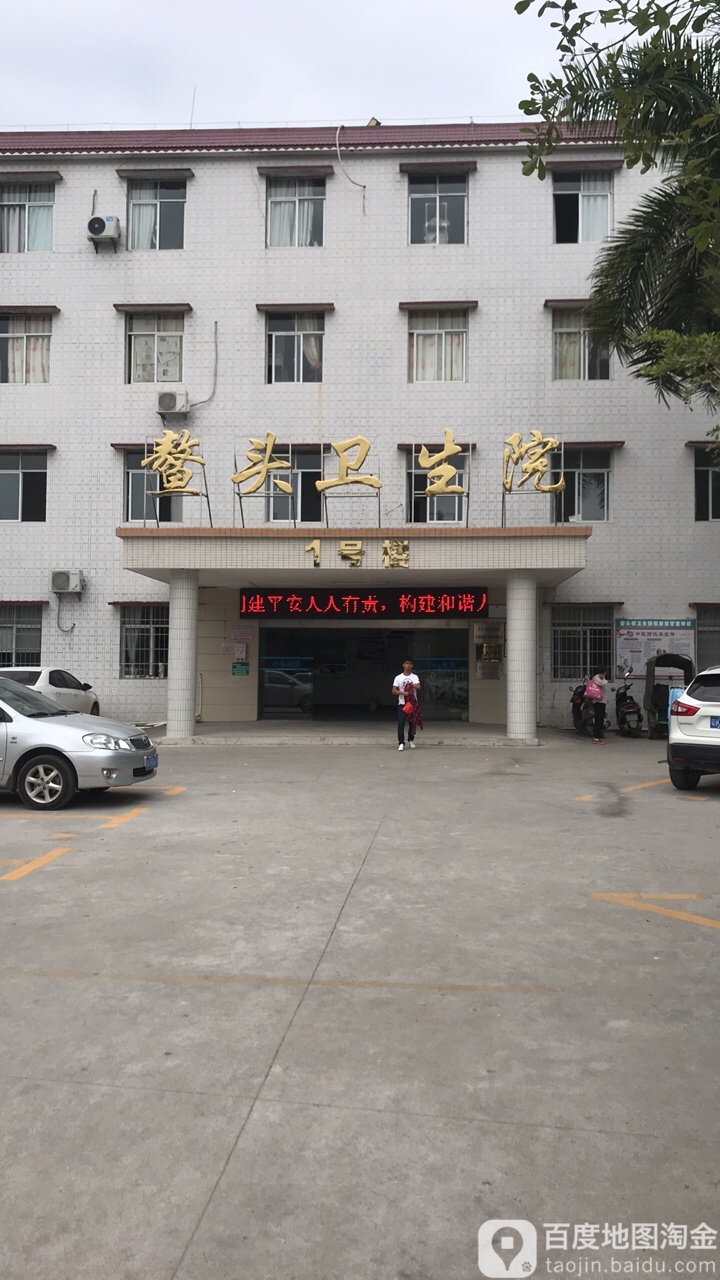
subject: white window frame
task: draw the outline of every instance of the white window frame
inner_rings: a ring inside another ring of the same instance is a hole
[[[314,483],[307,478],[314,475],[322,479],[324,472],[324,449],[319,443],[316,450],[292,445],[276,446],[273,452],[273,459],[291,462],[290,471],[284,469],[269,474],[266,502],[266,519],[268,523],[293,526],[293,503],[295,514],[295,523],[299,526],[315,527],[321,523],[321,511],[316,519],[304,521],[302,517],[303,493],[305,486]],[[320,455],[320,469],[300,467],[296,464],[303,455],[307,456],[315,451]],[[272,474],[293,485],[293,498],[276,489],[272,482]],[[275,515],[276,504],[289,503],[289,513],[287,517]]]
[[[450,494],[423,498],[424,490],[416,491],[416,477],[422,477],[427,481],[428,469],[419,466],[417,457],[419,446],[415,446],[406,451],[406,469],[407,523],[417,525],[425,525],[438,523],[450,525],[461,525],[465,523],[466,511],[465,505],[468,500],[468,473],[471,453],[464,451],[449,458],[450,463],[457,468],[457,474],[450,483],[462,485],[466,492],[461,495]],[[415,520],[414,507],[415,499],[424,502],[427,515],[426,520]],[[454,504],[455,516],[449,517],[438,514],[438,502]]]
[[[0,605],[0,633],[11,632],[12,655],[9,666],[39,666],[41,661],[42,639],[42,605]],[[39,641],[37,649],[30,650],[19,648],[18,638],[24,631],[39,630]],[[9,649],[3,648],[4,640],[0,640],[0,652],[9,653]]]
[[[18,509],[17,517],[0,517],[0,525],[7,524],[39,524],[47,522],[47,451],[16,450],[3,448],[0,452],[3,455],[18,455],[19,460],[17,468],[0,468],[0,475],[16,475],[18,479],[17,493],[18,497],[17,505]],[[42,521],[38,520],[32,521],[23,519],[23,483],[24,475],[29,472],[35,474],[40,473],[46,475],[44,514]],[[28,465],[23,465],[23,460],[42,459],[43,465],[33,465],[28,461]]]
[[[316,178],[282,178],[278,177],[267,178],[266,248],[317,248],[325,246],[326,180]],[[308,245],[300,244],[298,240],[300,221],[300,211],[299,207],[302,202],[315,202],[322,201],[321,237],[319,243]],[[270,240],[271,216],[271,207],[276,204],[294,204],[294,241],[289,244],[276,243]],[[322,189],[318,187],[315,195],[299,195],[298,190],[298,183],[322,182]],[[287,184],[294,183],[295,194],[273,194],[273,185],[282,182]]]
[[[590,330],[585,318],[585,313],[580,309],[575,311],[568,309],[552,309],[552,331],[553,335],[552,354],[552,376],[554,382],[563,383],[585,382],[602,383],[611,381],[612,365],[609,350],[607,354],[608,378],[592,378],[588,376],[591,346]],[[580,342],[580,376],[576,378],[563,378],[559,376],[559,343],[557,339],[560,334],[577,334]],[[559,322],[559,316],[577,316],[577,322],[563,324]]]
[[[451,193],[441,193],[439,189],[439,183],[444,180],[458,182],[463,179],[465,184],[464,203],[463,241],[454,243],[455,247],[468,244],[468,222],[469,190],[468,173],[462,173],[455,177],[439,174],[429,174],[423,179],[427,182],[435,181],[435,240],[412,241],[412,201],[426,201],[433,198],[430,193],[412,193],[410,181],[414,175],[409,175],[408,192],[408,228],[407,232],[409,245],[436,245],[450,243],[440,239],[441,227],[441,217],[440,202],[443,194],[451,194],[459,197],[461,192]]]
[[[0,342],[6,342],[22,340],[22,366],[23,376],[21,381],[12,383],[8,380],[0,380],[0,385],[47,385],[50,381],[49,377],[50,355],[52,331],[52,314],[19,314],[8,315],[0,310],[0,320],[24,321],[24,330],[20,332],[0,333]],[[27,341],[43,340],[47,338],[47,359],[48,375],[47,379],[28,379]]]
[[[720,523],[720,494],[717,495],[717,501],[713,503],[713,473],[717,473],[718,468],[710,453],[696,447],[694,451],[695,517],[695,523]],[[708,520],[703,520],[697,516],[697,476],[704,473],[707,479]],[[703,452],[708,462],[700,464],[699,455]],[[720,479],[714,483],[716,488],[720,487]],[[712,514],[717,507],[718,515]]]
[[[157,524],[183,524],[183,511],[182,498],[177,495],[165,494],[161,499],[150,496],[160,491],[160,476],[149,467],[135,466],[129,465],[129,459],[142,450],[125,450],[123,459],[124,469],[124,500],[123,523],[138,525]],[[132,516],[133,499],[135,486],[138,481],[143,481],[144,507],[144,516]],[[165,511],[169,509],[170,514],[168,519],[164,519]]]
[[[414,384],[425,385],[440,382],[466,382],[467,375],[468,311],[444,312],[411,312],[408,315],[409,353],[408,372],[412,375],[408,380]],[[442,377],[435,379],[417,379],[417,363],[418,335],[436,337],[441,356]],[[446,338],[449,334],[462,336],[462,378],[445,378],[446,362]],[[440,324],[440,317],[445,314],[464,317],[464,325],[463,329],[446,327]],[[435,329],[414,327],[420,318],[427,318],[434,315],[436,323]]]
[[[268,323],[274,313],[267,313],[266,326],[266,376],[268,385],[293,385],[306,382],[303,376],[303,339],[307,337],[315,337],[320,339],[320,379],[308,380],[308,386],[323,382],[324,370],[324,356],[325,318],[324,313],[289,313],[295,327],[287,330],[270,330]],[[279,380],[274,378],[275,364],[276,341],[278,337],[282,338],[295,337],[295,378],[291,380]],[[297,325],[298,320],[309,314],[316,314],[321,327],[310,330],[298,330]]]
[[[30,219],[29,210],[35,208],[49,208],[54,211],[55,197],[55,182],[45,182],[14,183],[5,181],[0,184],[0,208],[14,207],[24,210],[23,242],[18,252],[51,252],[53,247],[54,223],[54,218],[51,218],[50,247],[37,250],[29,249],[30,229]],[[14,188],[24,189],[26,193],[24,199],[3,200],[3,190]],[[44,189],[50,192],[46,199],[40,200],[30,200],[29,195],[30,191]],[[4,249],[2,255],[11,251]]]
[[[126,315],[126,383],[131,384],[139,384],[148,385],[152,383],[164,385],[177,385],[183,381],[184,355],[184,314],[180,312],[166,313],[154,313],[132,312]],[[177,378],[168,379],[159,377],[160,365],[158,338],[166,334],[175,334],[179,340],[179,374]],[[153,365],[154,377],[150,379],[140,379],[133,376],[135,366],[134,349],[134,341],[136,337],[147,338],[153,336]],[[161,327],[162,321],[180,322],[180,327],[173,329],[165,329]],[[135,328],[136,323],[148,326],[143,328]]]
[[[609,237],[613,228],[613,207],[614,185],[612,170],[588,171],[562,177],[562,171],[557,171],[553,179],[553,195],[567,195],[578,194],[578,241],[558,241],[555,219],[555,208],[553,200],[553,224],[554,242],[562,244],[573,243],[601,243]],[[599,239],[585,239],[585,201],[590,198],[597,198],[605,195],[607,216],[605,235]],[[586,189],[586,184],[591,180],[597,180],[603,172],[607,174],[608,186],[607,192],[593,191]],[[577,192],[570,190],[559,190],[560,185],[568,188],[577,183]]]
[[[187,204],[187,182],[183,179],[170,179],[149,178],[145,179],[131,179],[128,183],[127,201],[128,205],[128,249],[133,252],[142,252],[167,251],[160,243],[160,207],[161,203]],[[154,243],[146,247],[135,244],[135,225],[133,210],[135,206],[151,206],[155,208],[153,235]],[[171,197],[159,191],[164,182],[186,187],[184,197]],[[134,190],[141,185],[148,185],[154,183],[156,191],[155,197],[143,196],[134,197]],[[185,217],[183,213],[183,244],[175,249],[185,249]]]
[[[554,495],[556,524],[598,524],[612,522],[611,504],[612,486],[610,482],[613,458],[613,452],[601,445],[589,446],[572,451],[580,452],[580,463],[578,467],[564,465],[566,489]],[[592,519],[581,512],[582,500],[582,477],[588,475],[602,475],[604,479],[604,499],[605,515],[603,519]],[[574,484],[574,504],[575,514],[567,519],[561,519],[566,493],[571,482],[571,476]],[[586,465],[583,455],[601,452],[609,452],[610,460],[607,466]],[[553,478],[559,478],[559,467],[562,461],[562,453],[556,453],[553,458]]]
[[[169,665],[167,658],[169,646],[169,605],[161,602],[153,605],[120,606],[120,648],[119,679],[166,679]],[[128,670],[129,664],[125,660],[125,637],[128,628],[134,628],[139,632],[147,631],[147,671],[136,673]],[[166,656],[166,661],[160,661],[155,657],[159,648]],[[160,669],[156,672],[152,671],[153,666]]]

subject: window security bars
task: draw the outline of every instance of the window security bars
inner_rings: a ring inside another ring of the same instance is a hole
[[[325,178],[289,180],[281,179],[269,179],[267,190],[267,247],[311,247],[324,245]]]
[[[142,181],[130,181],[128,191],[129,217],[129,249],[134,250],[149,250],[182,249],[184,245],[184,221],[186,194],[186,183],[182,181]]]
[[[52,321],[51,315],[0,315],[0,383],[20,384],[29,383],[48,383],[49,377],[50,342]]]
[[[120,665],[120,678],[167,678],[168,663],[169,606],[164,604],[158,605],[124,606],[121,610]]]
[[[466,242],[467,200],[467,176],[463,175],[456,178],[445,178],[437,176],[409,177],[409,243],[414,244],[462,244]]]
[[[697,622],[697,668],[700,672],[707,667],[720,665],[720,604],[716,605],[700,605],[696,606]]]
[[[408,319],[409,339],[408,382],[465,381],[467,331],[468,323],[467,312],[411,312]]]
[[[55,189],[53,184],[0,184],[0,253],[21,253],[31,251],[48,251],[52,249],[53,211]]]
[[[0,605],[0,666],[39,665],[41,657],[42,607],[31,605]]]
[[[588,675],[599,666],[605,666],[610,673],[613,669],[613,631],[614,623],[612,607],[563,605],[552,607],[552,679],[577,681]]]

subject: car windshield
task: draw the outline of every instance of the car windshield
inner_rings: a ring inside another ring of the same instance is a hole
[[[30,670],[12,669],[0,673],[3,677],[26,686],[33,686],[37,684],[41,673],[37,670]]]
[[[28,717],[35,718],[69,714],[56,706],[58,705],[40,693],[26,688],[12,679],[0,678],[0,699],[9,709]]]
[[[692,682],[687,691],[689,696],[700,702],[720,703],[720,673],[705,673],[700,675]]]

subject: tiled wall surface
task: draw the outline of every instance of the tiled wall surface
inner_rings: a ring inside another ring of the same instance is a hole
[[[123,518],[123,457],[110,443],[149,440],[158,429],[155,385],[124,383],[124,320],[113,303],[191,303],[185,322],[184,384],[195,401],[212,392],[215,328],[217,324],[218,382],[211,401],[192,411],[187,424],[201,443],[216,526],[240,522],[230,477],[251,436],[273,430],[280,442],[335,442],[362,433],[373,445],[365,469],[380,476],[382,525],[403,524],[405,491],[403,442],[437,443],[446,427],[476,445],[470,471],[470,523],[489,527],[500,523],[502,442],[510,432],[539,428],[571,441],[625,440],[613,457],[611,521],[595,527],[587,547],[587,569],[554,591],[555,600],[571,602],[622,600],[626,616],[686,617],[690,600],[716,600],[717,526],[693,522],[693,453],[684,445],[704,435],[710,422],[701,411],[665,406],[613,364],[610,382],[553,382],[552,319],[545,298],[585,298],[596,245],[554,245],[551,183],[522,177],[519,152],[477,151],[477,172],[469,174],[469,237],[466,245],[407,245],[407,179],[395,154],[347,156],[347,171],[366,186],[365,198],[338,170],[328,181],[324,248],[265,248],[265,180],[257,174],[258,156],[193,156],[183,251],[126,251],[126,183],[116,174],[117,156],[52,160],[64,177],[56,189],[53,252],[3,256],[0,262],[0,305],[55,305],[49,385],[0,386],[0,443],[49,443],[47,522],[1,526],[0,600],[50,600],[44,612],[43,657],[94,683],[106,710],[132,718],[161,719],[165,708],[165,682],[119,680],[119,610],[107,602],[166,600],[166,586],[124,570],[116,528]],[[478,299],[470,316],[466,383],[407,383],[407,317],[397,303],[433,299]],[[264,319],[256,303],[335,303],[326,323],[323,384],[265,385]],[[550,681],[548,624],[540,628],[542,720],[565,719],[567,689]],[[95,191],[95,212],[120,215],[124,234],[116,254],[109,245],[96,254],[85,233]],[[344,526],[377,524],[376,498],[331,498],[333,522]],[[81,601],[58,603],[48,590],[51,569],[81,568],[89,585]],[[627,214],[649,180],[624,169],[615,174],[615,221]],[[549,499],[522,495],[509,504],[509,522],[523,525],[547,523]],[[208,522],[199,499],[186,499],[186,523]],[[244,503],[247,523],[263,523],[264,503],[252,498]]]

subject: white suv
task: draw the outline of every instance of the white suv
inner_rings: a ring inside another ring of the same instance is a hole
[[[712,667],[697,675],[680,698],[672,704],[669,719],[669,735],[667,755],[670,780],[676,788],[683,790],[695,789],[704,774],[720,773],[720,667]]]

